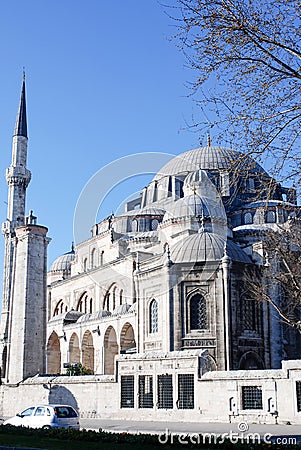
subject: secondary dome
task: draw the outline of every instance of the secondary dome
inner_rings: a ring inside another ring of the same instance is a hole
[[[51,264],[50,268],[50,272],[60,272],[62,271],[66,273],[69,273],[71,269],[71,262],[74,260],[75,256],[75,252],[73,248],[70,252],[64,254],[59,257]]]
[[[221,209],[217,203],[210,199],[204,199],[196,194],[192,194],[179,199],[171,205],[165,213],[163,221],[175,218],[188,217],[198,217],[209,218],[216,217],[221,218],[223,217]]]
[[[263,168],[257,163],[249,157],[238,151],[228,148],[211,146],[207,146],[191,150],[183,153],[170,160],[167,164],[164,165],[153,179],[158,180],[165,176],[182,174],[195,171],[199,169],[208,170],[223,170],[230,169],[235,163],[235,168],[241,160],[242,167],[245,167],[248,171],[266,174]]]
[[[220,261],[224,255],[225,247],[225,240],[220,236],[210,232],[203,231],[182,239],[171,247],[171,261],[175,263],[188,263],[193,264],[199,262],[207,262]],[[231,260],[245,263],[249,263],[251,262],[247,254],[233,242],[228,240],[226,244],[226,252]]]

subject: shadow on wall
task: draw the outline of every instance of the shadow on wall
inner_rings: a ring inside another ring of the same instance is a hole
[[[76,399],[72,393],[66,388],[63,386],[57,385],[53,385],[49,391],[48,399],[48,403],[51,404],[57,403],[58,404],[62,404],[69,405],[73,407],[78,411],[78,404]]]

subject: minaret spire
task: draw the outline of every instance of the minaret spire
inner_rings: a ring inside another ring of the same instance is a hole
[[[3,298],[2,301],[2,313],[0,331],[0,354],[1,352],[1,345],[7,338],[12,278],[13,265],[15,242],[15,228],[25,224],[25,214],[26,190],[31,178],[31,172],[26,168],[27,160],[27,147],[28,143],[27,130],[25,87],[24,71],[19,105],[15,127],[12,143],[12,159],[10,167],[6,171],[6,179],[8,186],[8,198],[7,219],[2,225],[2,232],[5,241],[4,258]]]
[[[14,132],[14,136],[22,136],[28,138],[27,131],[27,125],[26,104],[25,83],[25,72],[23,69],[23,77],[21,93],[18,112],[16,120]]]

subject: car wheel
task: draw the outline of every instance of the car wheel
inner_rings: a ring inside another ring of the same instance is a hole
[[[51,428],[51,426],[49,425],[45,425],[41,428],[45,430],[50,430]]]

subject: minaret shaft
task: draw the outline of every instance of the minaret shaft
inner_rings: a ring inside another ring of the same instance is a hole
[[[15,228],[25,224],[26,189],[30,181],[31,175],[30,171],[26,168],[27,160],[27,148],[28,144],[25,87],[25,79],[23,78],[21,93],[18,111],[15,126],[12,147],[12,159],[10,167],[6,171],[6,178],[8,186],[8,196],[7,219],[2,225],[2,231],[5,240],[4,257],[3,293],[2,306],[2,310],[0,332],[0,339],[3,345],[7,339],[10,304],[12,277],[15,242]]]

